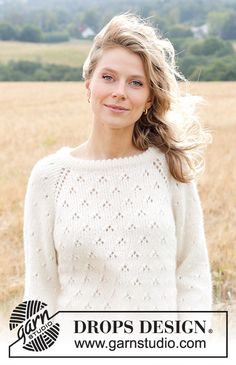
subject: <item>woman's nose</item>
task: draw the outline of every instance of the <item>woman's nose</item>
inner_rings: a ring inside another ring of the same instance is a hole
[[[126,98],[125,86],[124,83],[117,83],[116,86],[113,91],[112,95],[113,97]]]

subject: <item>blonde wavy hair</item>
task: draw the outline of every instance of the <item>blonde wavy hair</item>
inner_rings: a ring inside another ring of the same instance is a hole
[[[162,37],[159,31],[145,20],[134,14],[127,12],[113,17],[107,25],[95,36],[94,41],[83,67],[83,76],[84,80],[90,79],[104,50],[119,46],[127,49],[140,56],[149,82],[152,104],[147,113],[143,113],[134,126],[132,141],[139,150],[145,150],[150,146],[156,146],[165,154],[171,175],[180,182],[187,183],[197,176],[204,169],[204,160],[202,154],[203,149],[211,140],[211,135],[207,129],[203,128],[195,112],[196,106],[203,99],[186,92],[181,96],[179,81],[189,83],[178,70],[175,61],[175,51],[170,41]]]

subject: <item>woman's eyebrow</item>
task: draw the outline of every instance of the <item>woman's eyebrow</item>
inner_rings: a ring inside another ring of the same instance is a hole
[[[102,71],[107,71],[115,73],[119,73],[117,71],[109,67],[105,67],[100,70]],[[141,78],[145,79],[145,76],[143,75],[130,75],[130,77],[135,78]]]

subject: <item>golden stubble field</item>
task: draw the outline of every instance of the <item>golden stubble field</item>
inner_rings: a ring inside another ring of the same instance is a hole
[[[88,110],[88,104],[83,83],[0,83],[0,158],[1,166],[0,183],[1,188],[0,217],[0,278],[1,282],[0,299],[0,311],[6,318],[17,303],[22,299],[24,276],[24,260],[22,234],[24,197],[28,178],[33,165],[39,159],[65,145],[75,146],[83,142],[88,134],[91,126],[91,114]],[[236,196],[235,192],[236,178],[236,154],[235,150],[236,130],[236,82],[215,82],[205,83],[191,83],[192,94],[204,96],[206,104],[200,108],[200,115],[205,125],[211,129],[213,136],[213,142],[208,148],[206,155],[206,170],[199,183],[199,190],[205,217],[205,226],[214,285],[215,303],[215,309],[234,310],[236,293],[236,231],[235,227],[236,217]]]
[[[76,40],[72,42],[58,43],[40,43],[8,41],[0,41],[0,47],[1,51],[0,56],[0,63],[5,64],[12,60],[17,61],[23,61],[39,62],[60,65],[65,65],[73,67],[83,66],[82,65],[88,53],[91,46],[91,41],[85,40]]]

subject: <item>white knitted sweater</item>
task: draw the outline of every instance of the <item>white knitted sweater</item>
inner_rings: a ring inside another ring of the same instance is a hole
[[[25,269],[25,300],[38,299],[47,303],[52,310],[211,310],[211,280],[204,231],[202,211],[195,182],[186,184],[178,182],[170,175],[165,155],[153,146],[136,156],[103,160],[84,160],[71,156],[71,147],[64,147],[54,153],[36,162],[29,179],[25,200],[24,223]]]

